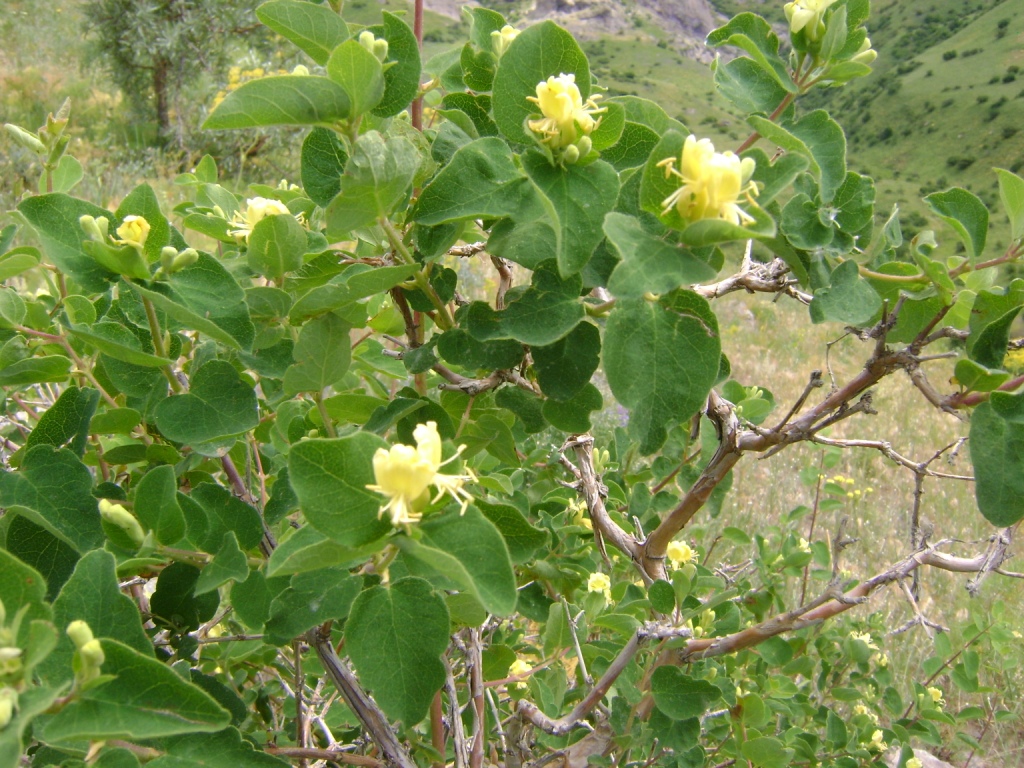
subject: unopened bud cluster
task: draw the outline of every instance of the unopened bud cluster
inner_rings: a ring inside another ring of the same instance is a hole
[[[75,620],[68,625],[66,632],[76,648],[72,663],[76,684],[80,689],[100,676],[105,657],[100,641],[95,638],[90,627],[85,621]]]

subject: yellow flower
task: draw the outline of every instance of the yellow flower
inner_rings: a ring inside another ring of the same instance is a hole
[[[246,209],[238,211],[232,218],[231,223],[237,227],[228,233],[238,240],[247,242],[252,231],[256,224],[269,215],[290,215],[290,211],[284,204],[277,200],[260,197],[246,199]]]
[[[883,752],[887,749],[888,745],[883,739],[884,734],[882,730],[876,729],[872,734],[870,742],[867,749],[878,752]]]
[[[806,553],[811,553],[811,548],[809,542],[804,537],[800,537],[797,543],[797,547],[801,552]]]
[[[527,662],[518,658],[510,665],[508,677],[522,677],[527,675],[532,672],[533,667]],[[515,688],[524,689],[528,687],[526,681],[520,681],[515,683]]]
[[[130,215],[125,217],[122,223],[116,230],[118,238],[112,238],[114,242],[123,245],[130,245],[139,249],[144,246],[150,231],[150,225],[144,217]]]
[[[878,725],[878,716],[864,705],[863,704],[859,704],[854,707],[854,715],[865,715],[873,724]]]
[[[802,30],[809,41],[817,41],[825,32],[826,28],[823,19],[825,12],[836,0],[796,0],[785,4],[784,11],[790,26],[790,34],[795,35]]]
[[[291,73],[292,75],[301,76],[308,76],[310,73],[308,68],[305,65],[299,64],[294,67]]]
[[[731,152],[718,153],[709,139],[698,140],[693,134],[686,138],[676,169],[677,158],[673,157],[663,159],[656,164],[665,169],[666,178],[677,177],[683,184],[662,202],[663,215],[675,208],[681,217],[690,222],[711,218],[721,219],[737,225],[755,220],[738,206],[741,196],[750,202],[757,193],[756,185],[750,180],[756,164],[752,158],[743,159]]]
[[[601,119],[593,118],[605,110],[597,108],[596,97],[591,98],[584,102],[575,81],[575,75],[562,73],[558,77],[553,76],[538,84],[536,88],[536,97],[528,97],[528,100],[538,105],[543,116],[539,119],[527,121],[529,129],[540,136],[542,142],[552,149],[558,149],[575,144],[581,136],[587,136],[596,129]]]
[[[609,601],[611,598],[611,584],[610,579],[606,574],[600,573],[594,573],[589,576],[587,586],[588,592],[597,593],[602,593]]]
[[[492,49],[496,58],[500,58],[511,43],[521,32],[510,25],[505,25],[500,31],[496,30],[492,31],[490,37],[491,37]]]
[[[856,54],[852,57],[851,61],[868,65],[874,62],[877,57],[877,52],[871,46],[870,38],[866,37]]]
[[[862,641],[870,650],[878,650],[878,646],[873,641],[869,633],[851,633],[851,639]]]
[[[923,768],[923,763],[920,758],[914,757],[910,757],[905,764],[905,768]]]
[[[420,521],[423,514],[414,507],[425,498],[429,486],[433,485],[439,490],[433,501],[438,501],[446,492],[461,503],[462,514],[473,498],[463,487],[464,483],[473,479],[473,475],[448,475],[437,472],[443,465],[441,440],[436,427],[436,423],[431,421],[417,426],[412,434],[418,445],[414,448],[400,443],[388,449],[379,448],[372,459],[376,483],[366,487],[388,497],[389,501],[378,511],[381,517],[388,510],[393,526],[406,525]],[[457,457],[464,447],[460,446],[459,451],[449,461]]]
[[[941,708],[945,705],[945,701],[943,697],[943,692],[941,689],[934,687],[928,687],[927,692],[935,705]]]
[[[588,514],[586,503],[581,499],[576,499],[569,502],[568,510],[571,514],[571,519],[573,523],[592,531],[593,529],[593,524]]]
[[[694,553],[691,547],[684,542],[671,541],[667,546],[666,555],[674,567],[679,567],[688,563],[693,559]]]

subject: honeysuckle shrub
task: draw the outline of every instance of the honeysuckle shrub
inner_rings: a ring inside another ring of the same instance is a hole
[[[903,242],[895,213],[877,227],[874,182],[847,168],[843,129],[832,114],[800,109],[803,94],[871,74],[867,0],[798,0],[785,6],[792,33],[784,44],[763,18],[745,12],[708,36],[709,45],[741,49],[714,67],[718,90],[748,116],[751,135],[733,150],[714,145],[647,100],[602,94],[574,37],[550,21],[517,30],[495,11],[471,8],[469,42],[423,64],[407,21],[385,11],[378,25],[359,30],[326,4],[273,0],[257,9],[259,20],[309,56],[294,72],[245,81],[218,100],[204,126],[213,132],[290,125],[307,129],[293,179],[232,191],[210,156],[175,180],[188,200],[166,211],[151,187],[140,184],[113,212],[68,194],[68,104],[37,130],[6,125],[6,137],[40,157],[43,194],[24,196],[0,238],[0,383],[5,389],[0,500],[0,766],[271,766],[313,760],[362,765],[453,765],[878,766],[888,749],[905,768],[921,765],[915,746],[973,751],[1018,695],[1019,616],[1001,604],[960,617],[928,617],[919,604],[921,568],[970,574],[974,593],[1000,577],[1024,503],[1024,415],[1014,323],[1024,301],[1024,282],[1004,280],[1000,267],[1019,258],[1024,227],[1024,179],[997,169],[1008,250],[986,249],[990,212],[973,193],[956,187],[925,198],[949,230]],[[736,382],[715,307],[735,290],[807,305],[805,319],[860,338],[863,367],[846,379],[809,371],[803,396],[777,403],[769,382]],[[972,479],[937,462],[961,443],[910,458],[895,451],[870,401],[873,386],[892,375],[907,397],[963,419],[978,508],[992,535],[972,549],[921,527],[923,487]],[[847,570],[845,525],[817,514],[873,491],[829,470],[841,451],[881,451],[916,499],[902,557],[864,574]],[[692,533],[723,514],[733,466],[802,443],[818,445],[822,457],[803,471],[817,501],[751,529],[726,524],[714,539]],[[890,634],[934,631],[919,680],[893,670]],[[863,604],[889,583],[906,592],[908,624],[895,626]],[[476,258],[497,275],[490,294],[461,284],[456,260]],[[952,356],[956,378],[928,376]]]

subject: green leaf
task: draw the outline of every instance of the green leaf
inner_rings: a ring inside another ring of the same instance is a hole
[[[533,526],[518,509],[508,504],[493,504],[478,500],[473,503],[500,532],[505,541],[513,564],[519,565],[531,560],[538,549],[548,542],[549,536],[547,531]]]
[[[790,77],[786,63],[779,54],[779,38],[765,19],[752,13],[746,12],[734,17],[724,26],[714,30],[708,34],[706,41],[709,46],[716,47],[727,45],[738,47],[747,52],[761,69],[772,77],[785,91],[795,94],[799,92],[799,88]]]
[[[288,456],[289,480],[298,498],[305,517],[312,526],[341,544],[354,547],[375,541],[391,529],[390,521],[380,517],[379,512],[385,501],[382,496],[366,489],[366,485],[375,483],[371,457],[378,448],[388,448],[387,444],[377,436],[367,432],[357,432],[349,436],[337,439],[314,439],[300,441],[292,446]]]
[[[345,619],[363,584],[363,577],[351,575],[345,567],[322,568],[292,576],[289,587],[282,591],[271,603],[270,615],[265,628],[269,641],[282,646],[307,631],[327,621]]]
[[[168,666],[112,639],[103,639],[101,643],[105,657],[101,672],[106,675],[114,675],[113,679],[82,692],[47,723],[41,734],[42,739],[49,742],[66,742],[109,739],[150,739],[188,733],[219,731],[230,723],[230,714],[202,689],[186,681]]]
[[[349,37],[347,25],[338,14],[328,6],[315,4],[298,0],[272,0],[259,6],[256,10],[257,17],[265,25],[296,45],[321,66],[327,64],[332,51]]]
[[[30,631],[30,622],[34,620],[51,621],[53,612],[45,600],[47,585],[40,573],[5,550],[0,549],[0,599],[3,603],[8,623],[16,616],[22,608],[27,606],[16,640],[19,646],[26,642]]]
[[[970,331],[967,341],[967,355],[973,360],[990,369],[1001,368],[1006,354],[1011,326],[1024,304],[1024,281],[1017,279],[1004,288],[994,288],[980,291],[975,298],[971,310],[969,325]]]
[[[882,307],[882,300],[868,281],[860,277],[858,264],[850,258],[841,264],[832,272],[830,287],[817,290],[810,306],[810,315],[813,322],[818,323],[828,320],[858,326],[871,323]]]
[[[207,527],[204,535],[198,543],[202,550],[212,553],[222,546],[223,538],[229,532],[234,533],[241,548],[245,550],[250,550],[258,546],[263,534],[262,522],[257,510],[234,495],[227,489],[215,483],[200,483],[193,488],[189,498],[202,507],[206,517]]]
[[[149,768],[240,768],[287,768],[290,764],[255,748],[249,740],[242,737],[237,727],[229,727],[214,733],[196,733],[164,740],[161,746],[166,753],[145,764]],[[300,2],[294,4],[310,4]]]
[[[503,135],[511,141],[530,145],[534,141],[524,132],[524,123],[538,108],[527,97],[535,97],[537,85],[550,77],[562,74],[574,74],[576,84],[584,101],[591,95],[591,77],[587,58],[571,34],[549,20],[528,27],[516,37],[503,54],[493,84],[493,101],[494,119]]]
[[[79,224],[80,217],[84,215],[114,219],[109,211],[82,200],[58,193],[28,197],[18,204],[18,209],[37,233],[45,253],[60,271],[71,278],[87,292],[105,292],[113,276],[84,251],[82,244],[85,236]]]
[[[692,717],[699,717],[707,711],[712,703],[716,702],[721,696],[721,690],[706,680],[695,678],[685,674],[680,668],[668,666],[662,666],[655,669],[651,679],[651,689],[657,708],[674,720],[682,720]]]
[[[975,493],[978,507],[984,517],[995,526],[1004,527],[1013,525],[1024,517],[1024,424],[1005,420],[996,411],[991,403],[983,403],[975,409],[971,419],[969,446],[975,479]]]
[[[643,165],[658,142],[660,137],[654,130],[642,124],[626,121],[619,139],[614,145],[602,151],[601,158],[612,165],[616,170],[621,171]]]
[[[418,150],[410,141],[401,136],[386,138],[376,131],[370,131],[359,137],[353,149],[341,181],[341,192],[325,209],[328,237],[340,236],[354,229],[374,223],[378,218],[387,216],[391,210],[405,195],[411,184],[420,160]]]
[[[1015,393],[999,391],[1000,392],[993,392],[989,400],[993,408],[997,414],[1008,422],[1018,424],[1024,424],[1024,396],[1020,393]]]
[[[169,627],[175,632],[184,632],[196,630],[201,623],[213,617],[219,604],[219,596],[217,592],[211,592],[197,598],[194,594],[194,589],[200,575],[200,570],[194,566],[181,562],[172,562],[159,573],[156,589],[151,598],[150,604],[152,616],[157,626]]]
[[[96,500],[91,493],[93,481],[90,471],[69,449],[56,450],[48,445],[39,445],[26,451],[18,472],[4,471],[0,476],[0,506],[24,515],[81,553],[101,547],[105,539],[101,526]]]
[[[678,291],[652,303],[638,298],[621,301],[611,313],[606,325],[604,344],[604,364],[610,388],[621,403],[631,409],[630,432],[641,440],[640,450],[646,455],[654,452],[665,442],[669,425],[685,422],[701,408],[718,375],[721,353],[717,319],[706,301],[694,293]]]
[[[820,200],[824,203],[830,203],[836,191],[846,178],[846,140],[842,128],[823,110],[814,110],[797,121],[780,125],[760,116],[750,116],[747,122],[766,139],[791,152],[796,152],[809,160],[811,172],[818,178],[820,186]]]
[[[774,71],[747,57],[738,57],[724,63],[719,60],[714,66],[714,82],[718,89],[724,96],[744,113],[771,113],[781,104],[788,91],[779,82]]]
[[[485,50],[474,50],[472,43],[466,43],[460,55],[460,64],[462,68],[463,81],[470,90],[480,92],[486,92],[491,90],[497,61],[489,48]]]
[[[794,750],[785,747],[778,738],[763,736],[754,738],[744,742],[741,747],[743,755],[757,768],[784,768],[790,764],[795,754]]]
[[[384,94],[385,82],[381,62],[357,40],[351,39],[339,45],[334,49],[326,66],[327,75],[335,82],[342,86],[349,96],[351,104],[351,115],[357,116],[368,112],[380,102]]]
[[[194,589],[194,594],[198,596],[213,591],[229,581],[242,582],[248,577],[249,569],[246,557],[239,547],[237,539],[233,531],[225,534],[220,548],[215,554],[213,560],[205,566],[199,576]]]
[[[504,310],[496,311],[484,302],[475,302],[469,306],[466,317],[466,325],[470,334],[480,342],[498,339],[514,339],[525,344],[541,346],[552,344],[569,333],[586,314],[579,298],[582,280],[577,275],[564,279],[559,276],[557,266],[550,261],[538,266],[532,275],[530,287],[509,303]]]
[[[220,262],[205,253],[200,253],[199,258],[194,264],[171,275],[166,282],[154,283],[147,289],[133,283],[128,283],[136,293],[149,299],[156,308],[175,320],[181,328],[198,331],[235,349],[250,349],[255,336],[255,329],[250,318],[244,291]]]
[[[648,293],[663,294],[683,286],[713,279],[717,273],[712,266],[687,251],[645,231],[636,218],[613,211],[605,217],[603,228],[608,240],[622,260],[613,270],[608,282],[608,290],[617,297],[622,299],[639,298]]]
[[[543,416],[552,426],[564,432],[575,433],[581,433],[589,431],[591,427],[590,413],[599,410],[603,407],[603,398],[596,386],[588,382],[579,392],[570,399],[565,401],[547,400],[543,403],[542,412]]]
[[[46,688],[33,686],[19,693],[18,703],[11,720],[0,732],[0,765],[4,768],[17,768],[25,756],[25,733],[34,718],[47,710],[62,692],[60,688]]]
[[[71,335],[83,341],[112,358],[138,366],[149,368],[158,368],[169,365],[173,361],[144,351],[138,338],[122,324],[111,321],[101,321],[89,327],[72,326],[67,329]]]
[[[12,329],[22,324],[26,315],[26,306],[24,301],[14,289],[2,285],[0,289],[0,328],[7,329]]]
[[[487,250],[490,254],[512,261],[532,270],[536,269],[547,260],[557,249],[555,232],[539,211],[536,215],[542,218],[530,220],[527,216],[520,221],[505,219],[498,222],[493,228],[487,243]]]
[[[1000,196],[1010,222],[1011,232],[1011,239],[1018,240],[1024,233],[1024,179],[1017,175],[1007,170],[996,168],[995,171],[998,177]],[[2,274],[2,262],[0,262],[0,274]]]
[[[344,145],[335,132],[322,127],[314,127],[303,142],[301,153],[301,175],[302,185],[306,193],[318,206],[325,207],[341,191],[341,177],[348,159],[348,155]],[[301,0],[283,0],[298,3]],[[301,5],[310,5],[302,1]]]
[[[324,535],[311,526],[307,525],[301,528],[274,549],[267,566],[267,577],[286,576],[335,566],[350,568],[362,564],[381,549],[375,544],[359,547],[350,547],[339,544]]]
[[[419,527],[423,538],[402,537],[396,540],[404,553],[422,562],[454,582],[463,590],[473,595],[488,612],[500,617],[508,617],[514,612],[517,598],[515,578],[507,547],[497,528],[474,507],[470,506],[464,514],[453,512],[425,520]]]
[[[224,361],[214,360],[202,366],[192,377],[189,393],[169,397],[158,404],[154,411],[155,424],[168,439],[190,445],[194,448],[203,444],[238,436],[256,427],[259,422],[257,397],[252,387],[243,380],[233,366]]]
[[[759,191],[757,199],[760,206],[765,207],[781,193],[789,189],[791,185],[798,175],[807,169],[809,162],[807,158],[798,154],[784,154],[773,162],[769,156],[761,149],[755,147],[743,153],[742,157],[755,159],[755,168],[752,178],[758,185]]]
[[[153,532],[158,542],[165,545],[173,545],[182,539],[186,532],[185,518],[177,501],[177,482],[174,470],[169,464],[150,469],[136,484],[134,499],[134,512],[144,527]]]
[[[68,192],[80,182],[84,175],[82,165],[75,157],[65,154],[59,160],[57,166],[52,172],[50,179],[50,192]],[[46,172],[40,176],[39,193],[46,193]]]
[[[99,399],[98,390],[86,388],[81,389],[73,385],[67,388],[50,408],[42,416],[26,441],[26,448],[30,449],[36,445],[48,445],[58,448],[72,440],[71,449],[79,458],[83,455],[90,432],[89,427]]]
[[[440,658],[448,645],[449,613],[443,599],[422,579],[409,577],[398,580],[388,587],[374,586],[362,592],[353,604],[345,629],[346,648],[362,683],[369,688],[377,702],[388,716],[410,727],[423,719],[435,694],[445,682],[445,667]]]
[[[119,590],[114,556],[104,550],[96,550],[86,554],[79,560],[71,577],[65,584],[53,605],[54,623],[60,630],[57,647],[40,667],[40,675],[47,683],[58,684],[73,679],[72,662],[75,646],[63,630],[73,621],[82,620],[88,624],[95,637],[116,639],[140,653],[152,656],[152,645],[143,628],[140,613],[134,602]]]
[[[984,250],[988,228],[989,213],[987,208],[977,196],[963,188],[953,188],[944,192],[938,192],[928,195],[923,198],[931,210],[954,230],[966,248],[970,260],[973,264]]]
[[[350,113],[350,98],[343,88],[328,78],[316,76],[283,75],[263,78],[244,83],[229,94],[213,111],[202,125],[203,130],[239,129],[279,125],[329,125],[348,118]]]
[[[525,206],[530,203],[533,193],[506,142],[494,137],[484,137],[471,142],[460,148],[447,164],[421,192],[413,214],[414,220],[424,225],[437,225],[445,222],[484,217],[489,218],[521,215]]]
[[[308,322],[303,326],[293,351],[296,363],[287,369],[284,378],[285,392],[290,395],[300,392],[319,392],[340,380],[348,370],[351,358],[350,326],[334,314],[325,314]]]
[[[491,118],[491,97],[487,94],[475,94],[457,92],[446,94],[442,100],[441,105],[445,111],[458,110],[468,116],[479,136],[494,136],[498,134],[497,127]],[[472,10],[485,10],[480,7]]]
[[[992,370],[972,360],[964,358],[957,361],[954,368],[954,375],[958,383],[967,391],[990,392],[995,390],[1010,378],[1010,374],[1001,370]]]
[[[495,404],[512,412],[519,418],[528,434],[534,434],[542,431],[548,426],[542,411],[544,400],[536,395],[525,391],[517,387],[503,387],[496,392],[495,399]]]
[[[577,273],[584,267],[602,237],[601,225],[606,214],[612,210],[618,197],[618,175],[612,166],[600,160],[584,165],[572,165],[562,168],[555,166],[540,152],[529,152],[523,158],[523,167],[539,193],[554,233],[559,272],[564,277]]]
[[[40,261],[39,251],[35,248],[27,246],[21,246],[7,251],[0,258],[0,281],[5,281],[37,266]]]
[[[46,530],[20,515],[12,515],[6,530],[6,545],[7,551],[40,573],[46,583],[46,600],[51,602],[55,599],[63,585],[70,576],[78,559],[78,553],[66,543]]]
[[[588,322],[581,322],[567,335],[552,345],[532,347],[531,352],[540,388],[545,395],[555,400],[566,401],[577,395],[589,381],[599,365],[601,342],[598,327]]]
[[[669,614],[675,609],[676,605],[675,591],[672,585],[668,581],[662,580],[657,580],[648,587],[648,597],[651,602],[651,607],[658,612]]]
[[[24,359],[5,366],[0,371],[0,387],[19,387],[33,384],[49,382],[62,382],[67,379],[71,366],[71,360],[61,355],[49,355],[47,356]]]
[[[302,257],[306,250],[306,238],[305,231],[293,215],[268,215],[257,223],[250,234],[246,256],[248,265],[254,272],[272,279],[280,284],[285,274],[296,270],[302,266]]]
[[[372,111],[374,115],[381,117],[392,117],[406,109],[417,95],[420,86],[421,64],[419,46],[412,29],[401,19],[388,11],[383,11],[383,25],[372,26],[368,28],[376,37],[386,39],[389,45],[384,74],[385,86],[384,95],[380,102]]]

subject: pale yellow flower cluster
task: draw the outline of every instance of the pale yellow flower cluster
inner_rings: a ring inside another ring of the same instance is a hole
[[[587,587],[589,592],[603,594],[606,600],[611,600],[611,583],[608,575],[601,573],[594,573],[589,576]]]
[[[522,677],[527,675],[532,672],[533,668],[528,662],[517,658],[510,666],[508,674],[509,677]],[[515,687],[519,689],[525,689],[529,685],[524,681],[519,681],[515,683]]]
[[[584,102],[579,89],[575,82],[575,75],[562,73],[538,84],[536,88],[536,96],[527,99],[540,107],[541,118],[527,121],[528,128],[539,136],[542,143],[554,150],[576,145],[581,138],[588,137],[600,124],[600,117],[594,117],[604,111],[596,105],[596,96]],[[585,155],[581,148],[580,154]]]
[[[442,461],[442,445],[435,421],[430,421],[416,427],[413,434],[417,444],[415,448],[402,444],[394,445],[389,449],[379,448],[372,459],[376,483],[366,487],[388,497],[388,502],[380,508],[379,516],[389,512],[393,526],[408,525],[422,520],[422,512],[417,509],[427,497],[428,488],[432,485],[438,490],[432,501],[436,502],[447,493],[455,500],[460,502],[462,514],[473,498],[463,487],[465,483],[476,478],[470,473],[459,475],[442,474],[438,470],[461,453],[465,446],[460,446],[457,453],[447,461]]]
[[[143,217],[134,215],[130,215],[125,217],[122,223],[116,230],[117,238],[112,238],[113,242],[122,245],[130,245],[140,250],[144,247],[151,228],[149,222]]]
[[[236,227],[228,233],[240,242],[247,242],[254,227],[268,215],[291,215],[288,209],[281,201],[260,197],[246,199],[246,206],[235,213],[230,223]]]
[[[496,58],[500,59],[511,43],[521,32],[510,25],[506,25],[500,30],[495,30],[491,32],[492,50]]]
[[[888,747],[887,743],[884,740],[884,734],[882,730],[877,729],[872,732],[871,740],[867,746],[869,750],[881,753],[881,752],[885,752]]]
[[[677,568],[686,564],[692,561],[694,557],[694,553],[691,547],[684,542],[671,541],[666,548],[666,554],[673,566]]]
[[[936,706],[940,708],[944,706],[946,702],[945,701],[942,690],[936,687],[928,687],[927,692]]]
[[[784,11],[790,26],[790,34],[795,35],[803,31],[807,39],[813,42],[818,40],[825,34],[826,28],[823,18],[826,11],[836,0],[795,0],[785,4]]]
[[[755,220],[738,205],[741,197],[752,203],[758,189],[751,179],[756,163],[751,157],[743,159],[731,152],[718,153],[709,139],[697,139],[693,134],[685,140],[680,158],[667,157],[656,164],[665,169],[665,178],[678,177],[682,185],[662,202],[662,215],[666,214],[674,208],[682,218],[690,222],[706,219],[720,219],[738,225]]]

